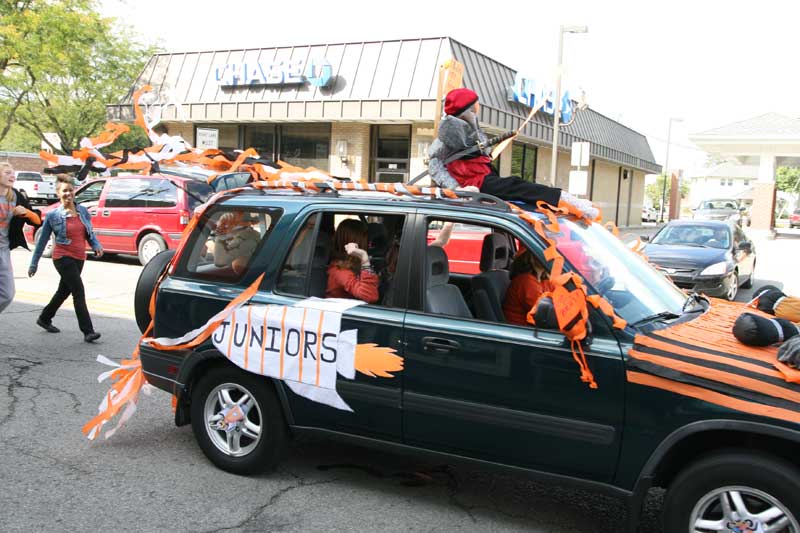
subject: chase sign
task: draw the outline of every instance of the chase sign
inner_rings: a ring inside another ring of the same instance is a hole
[[[554,102],[555,98],[554,90],[536,80],[525,78],[519,73],[517,73],[514,80],[514,84],[508,88],[508,100],[520,103],[529,107],[536,107],[541,101],[545,102],[542,109],[546,114],[554,115],[555,106]],[[574,111],[574,106],[568,90],[562,92],[560,109],[561,115],[561,122],[564,123],[571,121]]]
[[[215,68],[215,78],[219,85],[226,87],[277,85],[294,85],[307,83],[317,87],[326,87],[332,79],[332,67],[326,58],[306,60],[302,59],[288,60],[279,60],[271,62],[264,62],[254,61],[229,63]]]

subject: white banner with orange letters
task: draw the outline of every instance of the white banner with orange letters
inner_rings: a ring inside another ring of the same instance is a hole
[[[216,328],[211,339],[216,348],[232,362],[246,371],[283,380],[294,392],[309,399],[343,410],[352,410],[336,392],[336,381],[338,373],[351,380],[355,377],[356,330],[341,331],[341,311],[321,308],[277,305],[249,305],[238,308]]]

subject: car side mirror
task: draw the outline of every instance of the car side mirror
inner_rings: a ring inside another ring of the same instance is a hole
[[[752,252],[752,243],[749,241],[744,241],[746,242],[741,242],[739,245],[739,250],[749,253]]]
[[[649,242],[651,238],[649,235],[642,235],[641,237],[640,235],[640,240],[644,242]]]

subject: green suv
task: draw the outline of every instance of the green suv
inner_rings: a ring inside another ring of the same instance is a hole
[[[547,242],[509,206],[493,197],[464,193],[457,199],[422,199],[370,192],[300,192],[245,190],[221,195],[203,214],[164,275],[173,251],[163,252],[144,268],[137,289],[137,320],[143,331],[150,322],[149,295],[161,275],[154,306],[153,337],[177,338],[203,325],[264,274],[247,307],[284,310],[325,296],[334,233],[343,220],[359,219],[368,227],[370,260],[381,279],[378,302],[350,307],[341,312],[341,330],[356,330],[359,345],[386,347],[403,359],[403,369],[385,377],[356,372],[350,379],[338,378],[335,390],[349,409],[333,407],[297,392],[284,381],[244,370],[230,359],[231,344],[249,346],[251,358],[264,357],[266,340],[238,339],[230,317],[222,329],[235,332],[222,343],[213,337],[190,350],[157,350],[145,341],[140,347],[142,366],[149,383],[176,396],[175,425],[190,424],[203,453],[218,467],[237,474],[255,473],[274,467],[289,436],[310,433],[399,452],[421,454],[448,461],[462,461],[602,491],[627,501],[629,531],[635,530],[644,496],[651,487],[667,488],[663,513],[665,531],[800,531],[800,472],[797,461],[800,430],[797,423],[742,412],[684,395],[631,382],[628,378],[635,335],[696,317],[704,309],[629,250],[603,226],[559,216],[562,232],[584,246],[581,256],[564,243],[565,269],[578,271],[589,293],[603,295],[628,325],[616,330],[608,316],[589,306],[590,333],[581,345],[598,388],[583,383],[568,339],[556,328],[514,325],[504,321],[502,307],[510,260],[524,246],[543,262]],[[447,247],[431,250],[432,237],[447,221],[463,225],[484,242],[474,249],[481,273],[462,273],[447,255]],[[220,252],[218,235],[226,217],[247,221],[250,244],[236,257]],[[238,407],[239,419],[228,419]],[[306,364],[317,362],[312,352]]]

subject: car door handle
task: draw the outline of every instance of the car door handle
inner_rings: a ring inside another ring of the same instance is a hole
[[[110,216],[110,211],[108,210],[103,210],[102,212],[102,216],[106,217]]]
[[[96,210],[92,210],[90,211],[89,212],[90,216],[95,216],[97,215],[97,211]]]
[[[423,350],[438,353],[445,353],[460,350],[461,346],[459,342],[447,339],[434,337],[423,337],[422,340]]]

